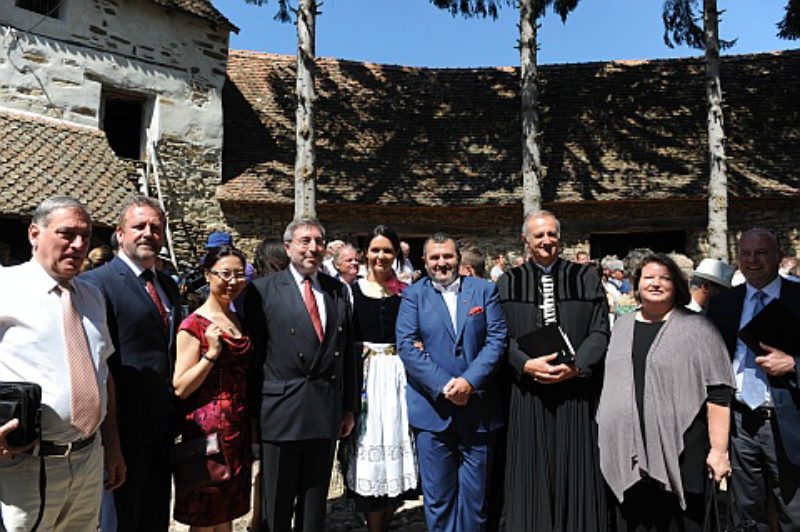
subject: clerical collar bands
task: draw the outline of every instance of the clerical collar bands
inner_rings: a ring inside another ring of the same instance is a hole
[[[458,292],[460,285],[460,277],[457,277],[453,282],[446,286],[440,285],[442,284],[432,281],[433,288],[442,293],[447,292]]]
[[[543,319],[545,324],[557,323],[557,311],[555,303],[555,290],[553,276],[546,273],[541,276],[541,281],[542,303],[541,307],[543,312]]]

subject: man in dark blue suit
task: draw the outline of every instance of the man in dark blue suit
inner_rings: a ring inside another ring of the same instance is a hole
[[[151,198],[139,196],[129,199],[122,207],[116,234],[119,244],[119,253],[112,261],[80,276],[101,290],[106,301],[108,321],[115,352],[108,362],[115,382],[119,432],[122,449],[128,470],[126,482],[110,496],[104,496],[101,525],[105,532],[113,530],[151,532],[166,531],[169,525],[170,475],[168,460],[174,421],[174,398],[171,385],[175,356],[175,332],[181,320],[178,289],[174,281],[168,276],[155,270],[154,263],[163,244],[166,219],[160,205]]]
[[[495,379],[496,370],[503,359],[506,343],[506,325],[493,283],[472,277],[459,277],[459,256],[455,241],[444,234],[435,234],[424,243],[424,257],[428,278],[407,288],[404,292],[397,322],[397,338],[399,353],[408,375],[407,397],[410,423],[415,430],[418,459],[423,491],[426,522],[432,532],[471,531],[485,528],[488,472],[490,468],[495,431],[502,426],[502,410]]]
[[[733,419],[731,434],[732,489],[742,518],[756,520],[759,530],[770,530],[768,506],[774,505],[781,531],[797,531],[800,521],[800,396],[797,367],[800,360],[800,346],[795,346],[788,352],[763,344],[761,353],[752,352],[736,335],[765,305],[777,298],[800,318],[800,285],[782,280],[778,273],[780,258],[779,244],[775,235],[766,229],[753,229],[744,233],[739,242],[739,266],[747,282],[723,293],[711,300],[708,315],[720,330],[731,354],[737,389],[732,407]]]

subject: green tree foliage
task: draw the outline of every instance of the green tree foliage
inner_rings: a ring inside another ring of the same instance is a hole
[[[447,10],[453,15],[461,15],[467,17],[497,18],[500,7],[505,6],[518,7],[518,0],[429,0],[432,4],[441,9]],[[547,7],[551,5],[553,10],[565,22],[568,14],[576,8],[579,0],[532,0],[534,18],[538,19],[544,15]]]
[[[277,0],[278,10],[274,18],[275,20],[286,23],[292,21],[291,14],[293,9],[288,0]],[[245,0],[246,3],[255,5],[262,6],[268,3],[268,0]]]
[[[663,41],[669,47],[673,49],[675,45],[686,45],[692,48],[703,50],[706,48],[703,26],[703,0],[665,0],[663,5],[662,14],[664,25]],[[719,49],[728,49],[735,45],[736,40],[728,41],[719,39]]]
[[[800,39],[800,0],[789,0],[785,9],[786,12],[784,18],[777,24],[778,30],[778,36],[783,39],[794,40]]]

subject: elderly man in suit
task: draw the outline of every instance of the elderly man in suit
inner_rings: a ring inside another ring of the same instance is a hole
[[[800,346],[794,346],[787,352],[762,343],[760,354],[751,350],[737,337],[738,331],[774,299],[778,299],[792,312],[800,318],[800,285],[782,280],[778,273],[780,261],[779,243],[775,235],[766,229],[751,229],[742,235],[739,242],[739,266],[747,282],[722,293],[711,300],[708,315],[721,332],[731,355],[736,379],[736,391],[732,409],[734,413],[731,434],[732,474],[731,483],[742,518],[756,520],[759,530],[770,530],[768,508],[770,500],[776,511],[780,531],[797,531],[800,521],[800,391],[798,387],[798,364],[800,360]]]
[[[263,530],[283,532],[291,529],[294,515],[294,529],[312,532],[323,530],[326,507],[326,500],[336,439],[348,435],[352,429],[357,408],[356,370],[352,341],[351,312],[345,285],[319,271],[325,248],[325,234],[323,226],[315,220],[291,221],[284,234],[284,242],[290,262],[289,268],[256,280],[249,287],[245,301],[246,325],[253,339],[255,364],[250,390],[261,391],[253,408],[259,409],[263,478],[262,488]]]
[[[496,429],[503,425],[502,410],[494,375],[505,354],[506,328],[495,285],[476,277],[459,277],[459,256],[455,241],[440,232],[429,238],[424,244],[424,259],[429,278],[410,286],[404,291],[396,326],[398,349],[408,376],[407,398],[409,410],[409,422],[415,430],[419,467],[422,480],[425,516],[429,530],[436,532],[474,531],[482,529],[486,523],[487,484]]]
[[[169,276],[156,270],[155,261],[163,244],[166,225],[165,215],[158,202],[148,197],[136,196],[128,199],[122,207],[116,232],[120,251],[113,260],[101,267],[82,274],[81,278],[96,286],[104,296],[108,312],[108,322],[115,350],[109,364],[116,386],[120,439],[128,471],[126,483],[103,501],[102,530],[155,532],[168,530],[171,481],[168,460],[174,425],[174,398],[171,385],[175,356],[175,333],[181,320],[178,287]]]
[[[0,382],[19,381],[39,384],[42,392],[41,437],[36,446],[16,447],[8,438],[20,424],[21,419],[13,419],[0,426],[0,530],[9,531],[47,530],[95,532],[103,485],[103,461],[109,473],[104,487],[111,491],[124,481],[125,467],[119,447],[115,418],[113,378],[108,373],[107,359],[114,349],[107,327],[105,303],[97,290],[76,277],[88,251],[92,227],[87,207],[71,197],[56,196],[45,199],[35,210],[28,232],[34,255],[28,263],[0,270],[0,285],[3,291],[0,300]],[[47,477],[46,487],[40,484],[40,466]],[[3,414],[14,415],[3,407]]]

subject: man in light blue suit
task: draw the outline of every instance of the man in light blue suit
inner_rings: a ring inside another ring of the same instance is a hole
[[[502,410],[495,378],[496,370],[503,360],[506,344],[506,326],[494,284],[474,277],[458,277],[459,255],[454,239],[438,232],[426,241],[424,247],[425,264],[429,277],[404,290],[397,323],[397,343],[408,377],[407,397],[410,423],[415,431],[419,466],[423,489],[425,518],[431,532],[479,531],[485,528],[488,473],[491,463],[495,430],[502,426]]]

